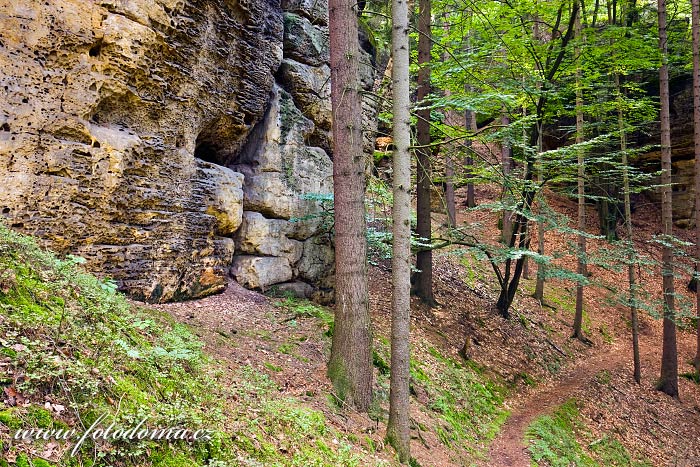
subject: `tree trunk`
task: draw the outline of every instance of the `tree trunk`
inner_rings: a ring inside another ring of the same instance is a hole
[[[501,144],[501,163],[503,175],[503,183],[502,202],[510,205],[511,197],[511,180],[510,180],[512,169],[512,150],[510,144],[504,140]],[[501,242],[508,244],[513,231],[512,211],[504,208],[503,213]],[[510,126],[510,119],[504,107],[501,116],[501,124],[505,127]]]
[[[465,158],[465,177],[467,180],[467,208],[473,208],[476,206],[474,186],[472,181],[473,175],[472,139],[470,135],[476,132],[477,128],[475,111],[468,109],[465,112],[465,129],[469,135],[465,142],[465,147],[466,151]],[[471,43],[471,30],[466,35],[465,45],[467,54],[471,54],[472,50]],[[466,83],[465,88],[466,93],[469,94],[473,91],[472,86]],[[469,16],[471,19],[471,12]]]
[[[430,122],[430,109],[423,108],[417,111],[416,135],[418,147],[417,154],[417,221],[416,234],[424,242],[429,243],[432,237],[430,200],[432,184]],[[418,63],[420,68],[418,72],[416,100],[421,107],[427,106],[425,100],[430,92],[431,28],[431,9],[430,0],[419,0],[420,12],[418,22]],[[416,261],[416,271],[414,279],[414,293],[430,306],[435,306],[432,284],[432,249],[418,250]]]
[[[546,272],[546,265],[540,261],[537,265],[536,284],[533,296],[538,302],[542,303],[544,299],[544,287]],[[542,149],[542,142],[541,127],[538,132],[537,147],[537,179],[539,184],[541,184],[543,178],[541,164],[539,160]],[[538,225],[538,255],[544,255],[545,251],[545,245],[544,222],[539,220]],[[544,194],[541,194],[539,204],[540,216],[542,215],[543,207],[543,201]]]
[[[455,201],[454,178],[454,163],[452,158],[452,154],[447,150],[445,153],[445,196],[447,216],[447,224],[449,228],[456,228],[456,206]]]
[[[529,265],[530,263],[529,259],[526,255],[523,260],[523,278],[529,281],[530,277]],[[525,126],[523,126],[522,133],[522,142],[523,148],[527,148],[528,142],[528,135],[527,130]],[[527,118],[527,104],[528,103],[524,102],[522,108],[523,119]],[[525,90],[526,82],[526,77],[523,73],[522,80],[522,86]],[[528,237],[530,236],[529,229],[526,229]],[[523,174],[523,179],[526,179],[526,174]],[[529,246],[529,237],[527,243]]]
[[[695,162],[694,166],[695,172],[694,176],[695,192],[695,219],[696,241],[696,262],[700,262],[700,0],[692,0],[692,39],[693,43],[692,47],[693,59],[693,103],[694,125],[694,152]],[[696,286],[696,298],[697,328],[696,332],[697,336],[696,354],[694,360],[695,369],[700,373],[700,292]]]
[[[467,137],[465,144],[466,151],[465,164],[465,174],[467,181],[467,208],[474,208],[476,205],[473,178],[473,170],[472,141],[471,137]],[[471,110],[465,110],[465,126],[468,133],[474,133],[477,129],[475,112]]]
[[[365,188],[359,72],[359,51],[357,17],[353,7],[356,2],[349,0],[329,0],[331,87],[334,145],[334,164],[333,168],[334,186],[336,280],[336,301],[334,330],[328,374],[333,384],[336,395],[348,405],[366,413],[371,403],[373,371],[371,349],[371,328],[368,297],[366,251],[366,227],[364,197]]]
[[[673,236],[672,210],[671,159],[670,116],[668,62],[666,18],[666,0],[658,0],[659,49],[661,53],[662,63],[659,72],[660,100],[661,148],[662,164],[661,180],[662,188],[662,217],[663,231],[667,243]],[[670,396],[678,399],[678,372],[676,330],[674,304],[673,247],[664,245],[662,251],[662,269],[664,302],[662,359],[659,386],[660,390]]]
[[[523,250],[529,248],[529,235],[528,218],[522,213],[531,209],[538,190],[533,187],[532,179],[535,166],[538,161],[526,155],[525,166],[525,174],[523,188],[521,193],[522,197],[513,220],[514,227],[509,246]],[[504,272],[500,270],[496,264],[492,264],[498,278],[500,288],[499,297],[496,304],[497,311],[505,318],[509,318],[509,310],[515,297],[522,276],[524,263],[524,255],[514,261],[509,258],[505,260]],[[543,79],[547,82],[552,82],[563,60],[566,49],[573,35],[575,19],[575,15],[578,14],[579,5],[576,1],[573,6],[566,31],[560,38],[560,46],[556,57],[548,68],[542,69]],[[541,135],[547,97],[543,94],[538,97],[536,108],[536,122],[531,134],[529,145],[533,146],[537,145],[540,154],[542,146]],[[544,265],[540,264],[538,268],[538,282],[541,294],[544,281]],[[544,232],[540,225],[540,246],[539,251],[543,252]],[[533,29],[537,38],[536,28]]]
[[[455,169],[451,144],[445,152],[445,197],[447,220],[447,228],[456,228],[456,212],[455,189],[454,183],[455,177]],[[456,115],[454,111],[445,111],[445,122],[449,125],[456,127],[460,124],[455,117]],[[447,35],[449,32],[448,12],[444,12],[444,18],[443,29]],[[449,61],[449,54],[445,51],[442,57],[443,62]],[[446,89],[444,92],[447,98],[451,95],[450,91]]]
[[[618,97],[618,123],[620,134],[620,147],[622,155],[624,203],[625,226],[629,244],[629,262],[628,269],[630,312],[632,332],[633,359],[634,367],[634,378],[637,383],[641,383],[641,365],[639,345],[639,327],[638,322],[637,299],[636,254],[633,241],[633,230],[631,213],[630,188],[628,169],[628,164],[626,136],[624,118],[622,106],[622,98],[619,75],[615,74],[615,81]]]
[[[409,48],[408,4],[406,0],[393,0],[392,11],[392,50],[394,62],[392,73],[393,99],[393,141],[395,149],[393,160],[393,233],[392,284],[393,290],[392,311],[391,358],[390,401],[389,416],[387,428],[387,440],[395,448],[402,463],[407,463],[410,459],[409,403],[410,357],[409,335],[410,327],[410,272],[411,268],[410,237],[410,153]],[[421,0],[421,12],[425,8]]]
[[[584,234],[586,228],[585,207],[585,169],[584,150],[578,149],[578,169],[577,186],[578,208],[578,228],[579,232],[578,239],[578,264],[577,273],[585,278],[587,274],[586,259],[586,238]],[[575,104],[576,108],[576,144],[581,144],[584,140],[584,127],[583,104],[580,61],[579,61],[576,70],[576,100]],[[584,283],[578,282],[576,290],[576,295],[575,314],[573,326],[573,338],[584,339],[582,331],[584,291]],[[580,11],[576,18],[575,33],[577,38],[580,40],[582,36]],[[575,56],[580,60],[580,46],[575,46]]]

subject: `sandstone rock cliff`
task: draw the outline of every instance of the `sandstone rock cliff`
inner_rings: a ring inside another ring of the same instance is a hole
[[[0,208],[9,225],[40,237],[57,250],[85,256],[91,269],[117,279],[123,289],[139,299],[161,301],[196,297],[224,289],[230,271],[247,286],[265,288],[278,282],[300,279],[326,291],[332,282],[332,251],[319,214],[322,207],[318,195],[331,193],[329,73],[327,62],[327,10],[319,2],[260,0],[52,0],[48,2],[0,1]]]

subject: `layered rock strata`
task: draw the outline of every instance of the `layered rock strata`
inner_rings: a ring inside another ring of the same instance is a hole
[[[116,0],[29,2],[0,0],[0,211],[12,228],[40,237],[55,250],[85,256],[89,268],[113,278],[132,296],[149,301],[165,301],[197,297],[224,289],[230,273],[247,286],[266,289],[280,282],[292,282],[285,288],[312,294],[307,283],[326,294],[332,284],[332,250],[328,236],[324,202],[332,188],[327,16],[323,2],[256,0]]]

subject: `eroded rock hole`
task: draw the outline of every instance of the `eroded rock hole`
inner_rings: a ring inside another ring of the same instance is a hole
[[[7,132],[11,131],[10,130],[10,127],[8,123],[6,122],[0,126],[0,130]]]
[[[102,46],[102,39],[99,39],[89,50],[89,56],[96,57],[100,55]]]
[[[204,161],[226,167],[230,167],[237,162],[240,156],[241,143],[249,129],[240,122],[236,122],[226,116],[215,119],[203,127],[195,141],[195,146],[194,157]]]
[[[219,165],[224,165],[222,160],[216,147],[211,143],[207,141],[202,141],[204,142],[197,141],[195,150],[194,155],[195,157],[204,161]]]

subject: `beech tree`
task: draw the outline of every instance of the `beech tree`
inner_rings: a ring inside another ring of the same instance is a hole
[[[394,203],[392,211],[393,227],[392,290],[392,313],[389,416],[387,428],[387,441],[395,448],[402,463],[407,463],[410,458],[409,393],[410,370],[410,276],[411,262],[410,239],[410,152],[409,45],[408,0],[392,0],[392,44],[393,66],[392,70],[394,154],[393,159],[393,189]]]
[[[626,133],[619,74],[615,72],[615,82],[616,86],[618,107],[618,126],[620,134],[620,150],[622,159],[624,208],[624,220],[627,237],[628,247],[628,266],[629,300],[633,353],[633,372],[634,378],[637,383],[641,383],[641,362],[639,344],[639,331],[637,301],[637,286],[636,253],[634,248],[632,219],[631,210],[629,170],[628,163]]]
[[[577,184],[578,226],[578,252],[577,271],[582,277],[586,277],[587,272],[585,254],[586,256],[586,240],[585,231],[586,227],[585,192],[585,168],[584,151],[578,149],[577,165],[578,163]],[[577,145],[584,142],[584,124],[580,58],[581,52],[580,45],[575,46],[575,56],[577,60],[575,85],[576,129],[576,137],[575,141]],[[579,281],[576,288],[576,295],[575,314],[572,337],[580,339],[584,338],[582,331],[584,288],[583,282]],[[578,40],[582,40],[581,12],[579,11],[576,17],[575,32]]]
[[[552,38],[546,49],[545,56],[537,60],[538,72],[542,75],[543,84],[548,86],[553,84],[568,50],[569,45],[573,36],[575,19],[579,9],[579,2],[575,2],[567,12],[568,1],[559,3],[556,11],[551,33]],[[524,163],[525,177],[513,222],[513,230],[508,246],[512,249],[525,250],[529,249],[529,237],[528,233],[529,221],[527,213],[531,210],[534,201],[542,182],[534,183],[533,178],[536,163],[535,159],[526,153]],[[514,258],[508,257],[504,263],[504,270],[497,272],[500,289],[499,297],[496,306],[503,317],[509,317],[509,310],[519,286],[526,255],[520,255]],[[533,147],[541,141],[542,124],[544,120],[548,94],[540,92],[536,98],[535,113],[535,123],[530,134],[529,146]],[[539,262],[538,267],[538,284],[544,282],[544,276],[539,269],[545,265]],[[524,17],[520,17],[520,21],[524,21]]]
[[[369,311],[366,250],[365,189],[365,169],[363,149],[361,99],[359,73],[359,50],[357,16],[353,0],[329,0],[331,92],[334,144],[333,178],[334,182],[336,307],[334,330],[328,372],[336,394],[345,404],[363,412],[368,410],[371,402],[373,377],[371,345],[371,325]]]
[[[669,89],[667,25],[666,0],[658,0],[658,17],[659,49],[661,56],[661,65],[659,69],[661,145],[661,173],[662,215],[663,232],[665,239],[662,249],[662,272],[664,307],[663,314],[663,336],[661,370],[660,380],[658,386],[661,391],[672,397],[678,398],[678,364],[674,302],[675,297],[673,267],[673,250],[670,242],[673,237],[671,170],[671,155],[670,112]]]

